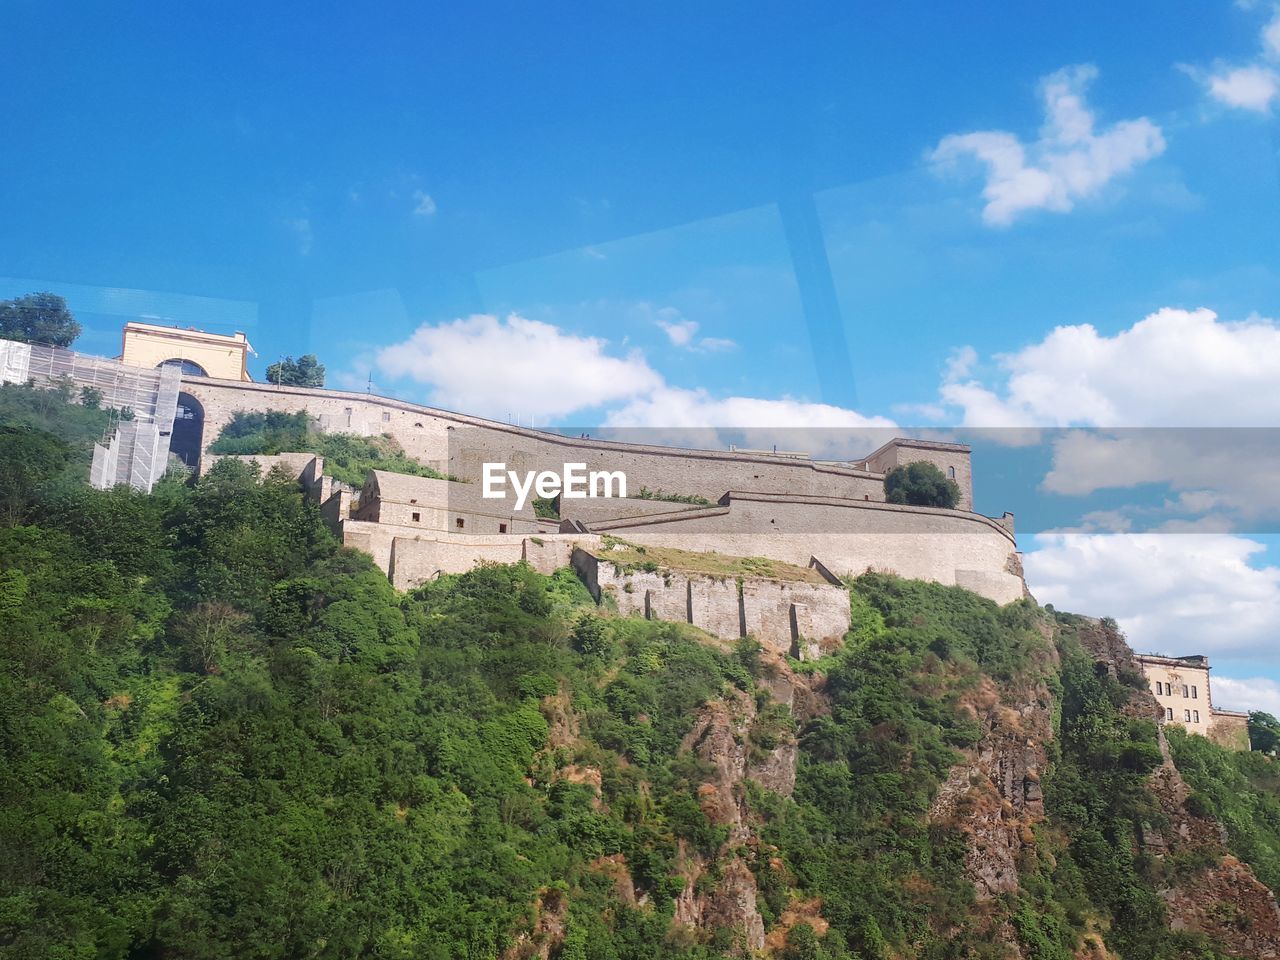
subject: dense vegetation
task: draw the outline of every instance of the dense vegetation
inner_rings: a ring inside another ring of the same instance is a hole
[[[309,452],[324,457],[326,474],[353,487],[362,486],[369,469],[441,479],[446,476],[408,456],[394,439],[388,436],[366,437],[336,433],[323,433],[313,429],[310,418],[304,410],[289,414],[278,412],[241,412],[235,414],[209,449],[211,453],[238,455],[272,455],[287,452]]]
[[[1226,750],[1202,737],[1189,736],[1177,728],[1169,728],[1168,737],[1178,768],[1195,792],[1192,799],[1198,809],[1218,819],[1226,827],[1229,849],[1238,857],[1251,865],[1261,881],[1280,892],[1280,764],[1259,752],[1239,752]]]
[[[0,954],[16,957],[494,957],[522,942],[531,953],[542,936],[557,960],[724,957],[738,948],[740,932],[728,927],[696,931],[672,922],[694,860],[705,863],[693,895],[713,889],[728,858],[741,859],[756,879],[759,912],[786,960],[1001,957],[988,920],[1003,915],[1030,959],[1071,960],[1081,934],[1098,930],[1123,960],[1218,957],[1202,938],[1169,932],[1160,890],[1168,869],[1139,853],[1138,830],[1162,823],[1144,783],[1160,759],[1154,724],[1125,709],[1134,688],[1098,669],[1073,638],[1076,621],[1022,602],[1002,608],[962,590],[868,574],[850,585],[854,627],[842,647],[817,664],[792,664],[821,688],[822,708],[801,724],[770,693],[777,668],[753,641],[721,645],[684,626],[607,616],[567,570],[547,578],[524,566],[485,566],[400,596],[365,556],[341,549],[288,479],[225,460],[200,480],[165,480],[152,495],[90,491],[79,481],[103,411],[39,406],[47,398],[28,388],[0,391],[0,442],[19,452],[25,471],[3,474],[9,511],[0,530]],[[1058,710],[1043,787],[1049,817],[1021,868],[1022,891],[979,905],[965,871],[966,836],[954,823],[930,820],[929,809],[955,761],[983,735],[970,704],[994,683],[1011,692],[1046,685]],[[1235,850],[1275,888],[1280,817],[1271,759],[1232,754],[1171,732],[1170,740],[1201,805],[1224,818]],[[754,704],[743,747],[754,760],[798,737],[795,796],[788,798],[746,781],[751,839],[734,843],[699,800],[716,769],[683,742],[706,702]],[[821,923],[785,918],[801,903],[820,904]]]

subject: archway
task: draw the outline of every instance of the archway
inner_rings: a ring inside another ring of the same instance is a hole
[[[170,439],[170,452],[178,456],[188,467],[197,468],[201,457],[204,423],[204,411],[201,403],[188,393],[180,392],[178,396],[176,412]]]

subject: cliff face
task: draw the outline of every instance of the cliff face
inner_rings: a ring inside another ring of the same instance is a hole
[[[1162,865],[1171,865],[1158,892],[1166,903],[1170,930],[1202,933],[1232,956],[1268,958],[1280,956],[1280,911],[1274,893],[1257,879],[1252,869],[1227,852],[1228,832],[1221,822],[1192,810],[1191,791],[1174,762],[1164,731],[1157,732],[1161,761],[1145,784],[1163,823],[1145,824],[1139,838],[1143,854]],[[1074,634],[1099,667],[1112,675],[1131,676],[1142,671],[1114,625],[1106,621],[1088,621]],[[1133,716],[1150,719],[1159,715],[1159,707],[1145,686],[1130,690],[1124,709]],[[1178,864],[1195,863],[1200,869],[1184,869]]]
[[[1132,652],[1111,624],[1074,617],[1056,619],[1028,604],[1020,616],[1006,615],[1006,636],[984,638],[1018,647],[1014,656],[988,648],[989,667],[976,669],[935,637],[919,659],[894,662],[905,701],[917,697],[947,713],[953,750],[918,814],[883,805],[866,824],[870,809],[823,810],[813,801],[830,776],[884,778],[889,770],[830,763],[824,738],[849,725],[863,738],[893,740],[894,774],[909,774],[930,746],[884,715],[855,717],[838,656],[817,670],[798,674],[795,664],[764,648],[756,662],[754,691],[735,689],[707,701],[694,712],[678,749],[698,762],[697,804],[718,838],[702,850],[680,839],[672,924],[674,943],[712,945],[738,955],[785,956],[933,956],[943,943],[1000,958],[1280,957],[1280,916],[1274,895],[1227,849],[1224,826],[1198,811],[1155,723],[1156,704],[1141,682]],[[780,836],[822,811],[837,835],[856,819],[901,873],[874,878],[913,904],[918,919],[909,938],[893,935],[888,921],[843,902],[839,882],[870,882],[854,864],[816,866]],[[893,632],[899,618],[910,632],[930,634],[930,614],[882,597],[871,631]],[[571,739],[578,729],[562,698],[550,698],[546,708],[555,728]],[[1106,892],[1111,882],[1150,894],[1133,916]],[[624,857],[596,864],[636,902]],[[1119,850],[1113,876],[1091,876],[1106,862],[1087,849],[1098,840]],[[928,838],[920,853],[904,857],[884,831]],[[1073,807],[1082,795],[1121,811],[1113,818],[1083,815]],[[1092,683],[1110,706],[1095,716],[1086,695]],[[1112,748],[1119,758],[1110,768],[1090,751]],[[1168,947],[1144,948],[1134,944],[1168,935]],[[545,933],[560,921],[544,914],[535,929]],[[1093,743],[1078,734],[1082,723],[1097,728]],[[949,869],[959,882],[948,890],[941,875]],[[876,676],[857,676],[864,694]],[[897,791],[893,801],[912,805]]]

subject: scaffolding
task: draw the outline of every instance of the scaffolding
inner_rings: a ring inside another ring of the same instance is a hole
[[[148,493],[167,468],[169,444],[181,380],[181,369],[168,365],[155,369],[138,368],[113,360],[80,354],[64,348],[0,340],[0,383],[30,383],[51,388],[66,383],[74,389],[91,388],[101,393],[100,405],[132,413],[132,419],[119,419],[110,435],[95,446],[90,482],[97,489],[109,489],[122,483]]]

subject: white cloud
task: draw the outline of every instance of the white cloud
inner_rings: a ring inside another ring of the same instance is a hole
[[[686,348],[691,345],[698,329],[697,322],[681,318],[682,319],[658,319],[656,322],[666,334],[671,343],[677,347]],[[663,308],[669,310],[672,308]]]
[[[1255,59],[1242,65],[1217,62],[1210,71],[1191,67],[1184,68],[1188,74],[1202,83],[1211,97],[1228,107],[1267,114],[1280,93],[1280,8],[1276,8],[1273,18],[1262,28],[1260,35],[1261,52]]]
[[[1274,58],[1280,58],[1280,9],[1277,9],[1272,19],[1263,27],[1262,36],[1264,55]]]
[[[719,352],[737,349],[737,343],[731,339],[723,338],[703,337],[698,342],[698,349],[708,352]]]
[[[1062,609],[1116,618],[1135,650],[1180,655],[1200,653],[1208,655],[1276,658],[1280,613],[1280,567],[1251,565],[1265,545],[1239,535],[1203,533],[1199,534],[1044,534],[1035,538],[1036,548],[1023,554],[1028,585],[1039,601]]]
[[[1212,310],[1163,308],[1113,336],[1102,335],[1090,324],[1057,327],[1037,344],[994,358],[1004,382],[994,385],[964,378],[971,364],[958,366],[962,377],[945,379],[939,390],[944,402],[963,411],[963,425],[977,427],[1044,426],[1094,426],[1111,427],[1270,426],[1280,423],[1280,326],[1273,320],[1255,316],[1239,322],[1221,321]]]
[[[1110,337],[1088,324],[1056,328],[1038,343],[992,359],[996,374],[984,381],[969,377],[974,358],[952,364],[938,391],[944,404],[960,408],[963,425],[973,428],[1003,428],[989,438],[1009,446],[1046,441],[1036,427],[1089,427],[1048,436],[1053,462],[1041,485],[1047,493],[1083,497],[1102,489],[1134,489],[1148,484],[1166,486],[1172,495],[1161,505],[1130,506],[1128,515],[1158,529],[1252,529],[1245,522],[1280,518],[1280,436],[1274,430],[1280,419],[1280,324],[1257,316],[1238,322],[1222,321],[1211,311],[1164,308]]]
[[[1095,131],[1095,116],[1085,103],[1084,90],[1098,73],[1091,64],[1063,69],[1042,79],[1041,88],[1045,117],[1038,140],[1024,145],[1015,134],[1004,131],[983,131],[944,137],[929,158],[945,168],[965,156],[972,156],[986,166],[984,222],[1004,227],[1029,210],[1042,209],[1066,213],[1079,201],[1096,195],[1110,181],[1164,152],[1165,142],[1160,128],[1146,117],[1116,123],[1100,131]]]
[[[808,453],[819,458],[845,459],[863,454],[881,445],[887,438],[887,431],[896,426],[891,419],[865,415],[845,408],[791,398],[769,399],[735,396],[716,398],[705,390],[665,387],[634,399],[608,415],[604,425],[613,428],[642,428],[672,431],[671,441],[682,445],[723,446],[724,441],[715,428],[732,428],[742,446],[767,449],[781,442],[791,451]]]
[[[491,315],[476,315],[437,325],[423,324],[405,341],[377,351],[378,368],[391,377],[407,377],[430,387],[430,403],[483,416],[503,417],[512,412],[523,417],[552,418],[635,397],[662,388],[664,379],[638,354],[617,358],[606,353],[607,342],[601,338],[575,336],[549,324],[512,314],[503,320]]]
[[[420,189],[414,191],[413,195],[413,199],[415,203],[413,213],[418,216],[427,217],[433,216],[437,211],[437,205],[431,195]]]
[[[1261,711],[1280,717],[1280,684],[1268,678],[1258,677],[1243,679],[1224,676],[1214,671],[1211,682],[1213,705],[1219,708],[1246,711]]]
[[[1271,103],[1280,91],[1280,74],[1271,68],[1257,64],[1229,69],[1205,77],[1209,92],[1216,100],[1230,107],[1261,112],[1268,111]]]
[[[664,307],[656,308],[646,302],[634,306],[631,312],[641,314],[652,314],[654,323],[663,330],[671,344],[681,349],[700,352],[720,352],[736,348],[737,344],[732,340],[723,338],[707,337],[698,338],[699,323],[686,318],[674,307]]]

